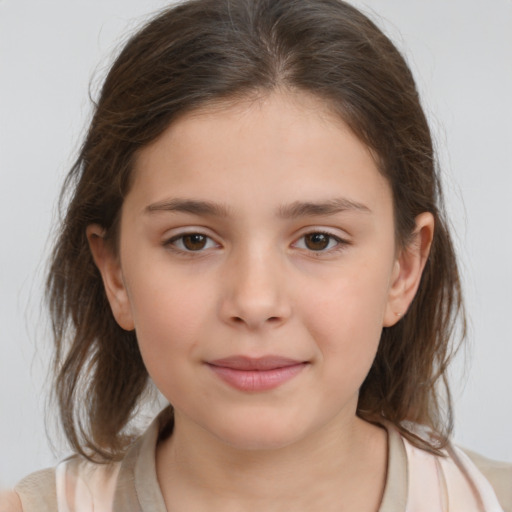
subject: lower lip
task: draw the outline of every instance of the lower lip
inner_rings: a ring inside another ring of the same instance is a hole
[[[265,391],[275,389],[295,377],[306,367],[307,363],[299,363],[294,365],[278,368],[266,370],[240,370],[219,366],[209,365],[213,372],[225,382],[234,388],[242,391],[253,392]]]

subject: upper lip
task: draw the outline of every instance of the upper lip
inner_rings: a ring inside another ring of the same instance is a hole
[[[215,366],[227,368],[244,371],[261,371],[287,367],[305,363],[304,361],[273,355],[258,357],[255,358],[246,356],[232,356],[220,359],[209,361],[208,364]]]

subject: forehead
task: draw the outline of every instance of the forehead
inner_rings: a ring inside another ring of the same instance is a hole
[[[281,195],[281,201],[301,200],[305,194],[310,200],[324,199],[330,193],[347,195],[354,194],[373,202],[383,193],[389,200],[389,186],[379,171],[373,153],[352,132],[339,116],[334,114],[327,103],[311,95],[300,93],[281,92],[238,101],[217,103],[181,116],[154,142],[141,150],[137,156],[134,172],[133,189],[150,201],[165,199],[165,195],[189,195],[193,189],[197,194],[205,194],[236,203],[254,200],[257,191],[264,188],[266,200]]]

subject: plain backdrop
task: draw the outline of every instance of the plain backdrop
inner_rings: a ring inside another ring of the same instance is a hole
[[[91,110],[88,93],[92,78],[93,92],[125,35],[143,22],[149,14],[168,4],[161,0],[0,0],[0,487],[11,486],[23,475],[54,463],[67,452],[55,437],[56,451],[52,453],[47,440],[44,421],[50,342],[46,317],[41,307],[44,270],[60,185],[80,143]],[[468,361],[458,359],[453,374],[456,414],[455,441],[493,458],[512,461],[512,371],[512,337],[510,330],[512,310],[512,0],[367,0],[354,2],[368,12],[405,53],[414,71],[434,133],[441,158],[448,206],[462,268],[470,324]],[[46,413],[52,421],[55,410]]]

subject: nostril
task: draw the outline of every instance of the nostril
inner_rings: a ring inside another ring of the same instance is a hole
[[[232,322],[236,324],[249,324],[243,317],[237,316],[233,316],[232,318]],[[273,317],[268,317],[264,323],[278,324],[281,320],[280,317],[276,316],[271,316]]]

